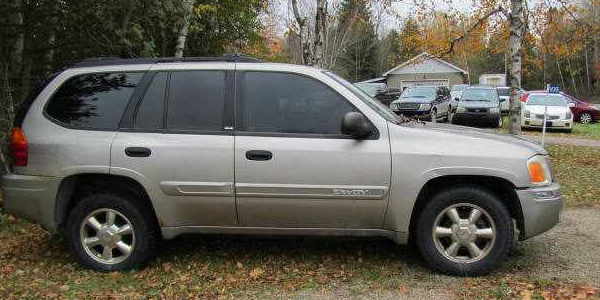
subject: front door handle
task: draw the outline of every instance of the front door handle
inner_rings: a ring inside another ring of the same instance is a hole
[[[248,160],[261,161],[267,161],[272,159],[273,155],[270,151],[258,150],[252,150],[246,152],[246,157]]]
[[[130,157],[148,157],[151,155],[151,151],[149,148],[143,147],[127,147],[125,150],[126,155]]]

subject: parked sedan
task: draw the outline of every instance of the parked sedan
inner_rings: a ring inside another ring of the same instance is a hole
[[[569,99],[563,95],[557,94],[551,94],[544,92],[531,92],[525,97],[526,101],[522,109],[522,119],[521,124],[522,128],[542,128],[544,125],[544,120],[546,120],[546,127],[550,129],[561,129],[570,132],[572,131],[573,119],[573,114],[570,109],[569,104]]]
[[[409,117],[415,117],[419,119],[430,120],[434,122],[441,118],[448,118],[449,109],[450,92],[448,88],[444,86],[419,86],[409,88],[404,91],[398,100],[392,102],[390,107],[395,113]]]
[[[470,125],[483,123],[492,125],[494,127],[500,128],[503,124],[500,108],[500,100],[498,94],[497,89],[493,87],[470,87],[464,91],[456,106],[450,115],[450,122],[453,124],[466,124]]]
[[[583,124],[587,124],[595,122],[600,122],[600,109],[592,104],[586,101],[580,99],[568,94],[562,92],[559,94],[567,98],[570,104],[570,108],[573,114],[574,121],[579,122]],[[524,102],[528,99],[524,96],[521,100]],[[537,92],[543,93],[546,91],[534,91]]]

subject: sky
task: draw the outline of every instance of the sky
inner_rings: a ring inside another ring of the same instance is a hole
[[[414,3],[425,3],[428,7],[432,7],[437,10],[456,11],[460,11],[468,14],[474,10],[479,0],[391,0],[392,4],[390,8],[386,10],[383,15],[381,28],[379,33],[382,34],[392,29],[400,29],[404,21],[413,14],[418,6]],[[293,15],[291,9],[290,0],[272,0],[271,14],[274,15],[274,20],[277,30],[278,35],[284,34],[288,24],[293,21]],[[528,0],[529,7],[533,7],[538,3],[542,1],[556,2],[558,0]],[[340,0],[329,0],[329,4],[330,10],[339,4]],[[316,0],[299,0],[299,5],[309,5]]]

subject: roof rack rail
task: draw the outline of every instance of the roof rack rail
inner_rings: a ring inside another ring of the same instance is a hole
[[[73,68],[94,67],[99,66],[122,65],[149,64],[185,62],[228,62],[251,63],[261,63],[262,60],[241,54],[226,54],[219,57],[184,57],[180,58],[174,57],[150,58],[131,58],[109,57],[101,57],[89,58],[78,61],[68,65],[66,68]]]

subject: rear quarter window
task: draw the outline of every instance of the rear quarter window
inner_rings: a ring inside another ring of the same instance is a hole
[[[79,75],[69,79],[57,90],[48,103],[45,109],[47,116],[66,127],[88,129],[116,130],[129,101],[144,74],[140,72],[128,73],[118,72],[120,73],[99,73]]]

